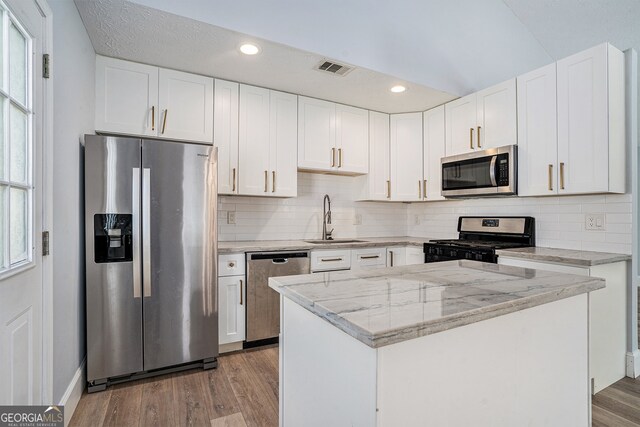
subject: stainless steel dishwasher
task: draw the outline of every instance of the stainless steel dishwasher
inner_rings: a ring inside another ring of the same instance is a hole
[[[309,253],[304,251],[296,252],[281,252],[247,253],[247,321],[246,342],[252,342],[276,337],[279,335],[280,319],[279,294],[268,286],[268,279],[272,277],[293,275],[310,273],[310,264]]]

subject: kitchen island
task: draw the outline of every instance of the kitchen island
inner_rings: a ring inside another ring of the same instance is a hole
[[[544,425],[587,426],[590,418],[590,390],[588,366],[588,294],[605,286],[602,279],[470,261],[450,261],[368,271],[321,273],[270,279],[270,286],[281,294],[280,397],[280,423],[284,426],[325,426],[466,425],[483,426]]]

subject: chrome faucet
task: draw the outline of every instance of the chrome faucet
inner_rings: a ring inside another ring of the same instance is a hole
[[[331,201],[329,195],[325,194],[323,202],[323,223],[322,240],[333,240],[332,236],[333,228],[329,231],[327,231],[327,224],[331,224]],[[326,208],[328,203],[328,209]]]

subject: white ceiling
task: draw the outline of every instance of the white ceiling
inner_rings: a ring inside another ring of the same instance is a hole
[[[420,111],[445,103],[456,96],[378,72],[359,67],[342,78],[312,69],[324,56],[253,37],[205,23],[121,0],[75,1],[95,50],[99,54],[236,81],[329,100],[384,112]],[[238,46],[245,41],[257,42],[262,50],[261,54],[250,57],[239,53]],[[395,95],[389,91],[390,87],[399,83],[407,86],[407,92]]]

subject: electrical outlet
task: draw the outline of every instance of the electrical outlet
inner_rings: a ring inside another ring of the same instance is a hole
[[[585,216],[585,230],[597,230],[602,231],[606,229],[605,218],[605,214],[602,213],[598,214],[591,214],[587,213]]]
[[[420,217],[419,215],[415,215],[414,218],[414,225],[420,225]]]
[[[355,214],[354,219],[354,225],[362,225],[362,215],[360,214]]]
[[[236,212],[234,211],[228,211],[227,214],[227,224],[230,224],[235,225],[236,223]]]

